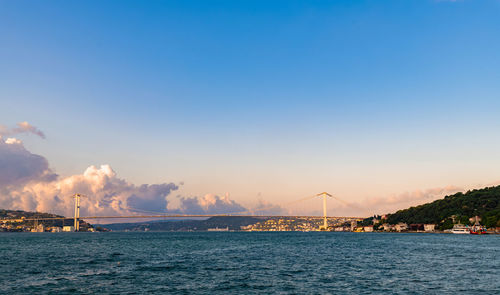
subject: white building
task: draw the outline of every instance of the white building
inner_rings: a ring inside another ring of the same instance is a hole
[[[374,230],[373,226],[364,226],[364,232],[373,232],[373,228]]]
[[[405,223],[399,223],[395,225],[395,229],[398,233],[399,232],[403,231],[408,230],[408,225]]]
[[[352,220],[351,223],[350,231],[351,229],[351,231],[355,231],[355,230],[357,226],[357,222],[356,220]]]
[[[424,224],[424,231],[427,232],[434,232],[435,230],[435,226],[437,225],[433,224]]]
[[[64,226],[62,230],[64,232],[74,232],[75,230],[74,226]]]
[[[45,228],[43,224],[38,224],[36,227],[32,228],[31,232],[44,232],[45,230]]]

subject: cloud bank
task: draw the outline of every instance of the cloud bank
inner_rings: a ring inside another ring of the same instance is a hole
[[[165,213],[204,214],[249,213],[249,209],[230,199],[228,195],[221,197],[214,194],[207,194],[202,197],[186,197],[178,196],[179,206],[175,208],[169,205],[169,198],[172,192],[178,190],[179,186],[173,183],[148,184],[136,185],[118,177],[116,173],[109,165],[93,166],[88,167],[83,173],[66,177],[60,177],[51,169],[46,158],[32,153],[26,149],[21,141],[13,137],[3,138],[2,136],[24,133],[36,134],[42,138],[46,137],[42,131],[26,122],[20,122],[15,129],[0,126],[0,208],[56,213],[66,216],[72,216],[74,208],[73,194],[78,193],[85,195],[81,202],[81,216],[108,216]]]
[[[145,184],[137,186],[118,177],[109,165],[103,165],[99,167],[91,166],[86,169],[83,174],[66,177],[58,177],[54,174],[48,174],[47,170],[43,170],[44,164],[40,170],[45,172],[22,177],[19,179],[5,178],[1,179],[10,183],[0,193],[0,208],[17,209],[30,211],[49,212],[69,216],[73,214],[74,202],[71,196],[75,193],[81,193],[87,197],[82,198],[81,216],[102,216],[133,215],[138,210],[153,210],[158,211],[165,210],[167,203],[167,196],[179,187],[173,183],[166,183],[149,185]],[[41,161],[39,157],[25,157],[22,162],[33,162],[29,165],[33,166],[41,162],[46,165],[46,161]],[[0,168],[0,175],[6,175],[3,164]]]
[[[73,215],[74,205],[72,195],[78,193],[85,195],[81,202],[81,216],[107,216],[168,213],[177,214],[253,214],[276,213],[282,209],[278,206],[260,201],[257,207],[250,209],[230,199],[228,194],[223,197],[213,194],[207,194],[202,197],[188,197],[178,196],[179,205],[176,209],[169,206],[169,198],[172,192],[178,190],[179,186],[173,183],[149,184],[136,185],[118,177],[116,173],[109,165],[93,166],[88,167],[83,173],[66,177],[60,177],[50,169],[48,161],[42,156],[33,154],[27,150],[19,140],[14,138],[9,138],[0,141],[0,184],[2,188],[0,192],[0,208],[15,209],[31,211],[48,212],[69,216]]]
[[[45,139],[44,133],[40,130],[27,122],[21,122],[14,128],[0,127],[0,208],[25,210],[30,211],[49,212],[69,216],[73,215],[74,202],[71,196],[76,193],[87,195],[82,200],[81,216],[94,216],[135,214],[135,210],[148,210],[163,211],[167,206],[167,196],[173,191],[178,189],[177,185],[173,183],[135,185],[123,179],[119,178],[109,165],[103,165],[99,167],[90,166],[82,174],[65,177],[58,176],[50,167],[47,159],[40,155],[34,154],[27,150],[19,139],[13,137],[3,138],[7,136],[24,133],[34,134]]]

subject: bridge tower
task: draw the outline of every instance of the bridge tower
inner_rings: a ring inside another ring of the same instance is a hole
[[[327,214],[326,203],[327,197],[333,197],[332,195],[326,192],[323,192],[319,194],[316,195],[323,198],[323,217],[324,215],[323,221],[323,225],[319,227],[319,230],[327,230],[328,228],[327,218]]]
[[[75,231],[79,231],[80,225],[80,219],[79,221],[80,213],[80,199],[83,195],[76,193],[78,194],[74,194],[73,196],[75,200],[75,206],[74,223],[74,227]]]

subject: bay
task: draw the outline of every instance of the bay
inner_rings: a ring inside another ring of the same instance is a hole
[[[185,232],[112,232],[108,233],[10,233],[0,234],[0,259],[1,265],[0,294],[500,294],[500,235],[477,236],[444,234],[352,233],[322,232]]]

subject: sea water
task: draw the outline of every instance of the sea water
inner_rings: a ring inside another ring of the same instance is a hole
[[[429,234],[303,232],[189,232],[185,233],[155,232],[140,232],[112,233],[0,233],[0,294],[370,294],[500,294],[500,235],[473,236],[469,235]]]

